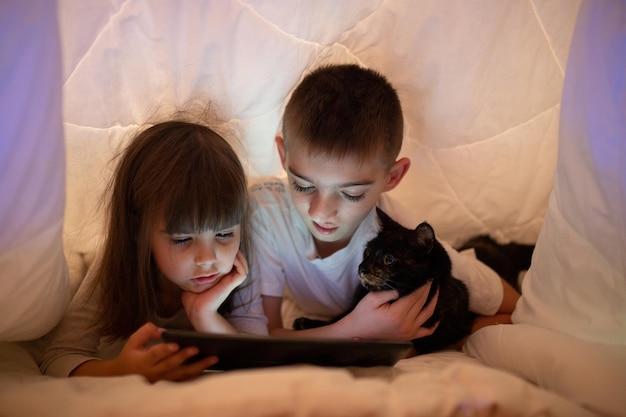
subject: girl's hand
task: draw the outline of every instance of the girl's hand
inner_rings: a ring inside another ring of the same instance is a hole
[[[146,323],[134,333],[129,338],[118,357],[110,362],[115,375],[138,374],[143,375],[150,383],[160,380],[181,381],[195,378],[201,374],[204,369],[217,363],[217,357],[213,356],[205,358],[188,365],[182,365],[185,361],[198,353],[198,349],[194,347],[189,347],[182,349],[175,343],[161,343],[148,346],[151,340],[160,338],[163,331],[152,323]]]
[[[414,292],[398,299],[397,291],[390,291],[370,292],[361,300],[352,312],[341,321],[347,320],[346,329],[352,329],[349,333],[356,333],[355,337],[365,339],[410,340],[430,335],[434,332],[438,324],[429,328],[422,326],[433,314],[438,298],[438,291],[428,304],[426,304],[427,297],[431,286],[430,282]],[[390,303],[393,299],[396,302]]]
[[[198,294],[187,291],[183,291],[181,295],[181,300],[188,318],[197,331],[214,332],[224,332],[233,333],[232,327],[228,326],[224,329],[225,321],[217,311],[234,289],[238,287],[246,279],[248,272],[248,264],[243,254],[239,251],[236,255],[231,272],[221,278],[219,282],[207,290]]]

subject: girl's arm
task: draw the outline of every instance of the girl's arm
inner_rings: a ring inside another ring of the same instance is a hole
[[[188,318],[195,330],[199,332],[212,333],[223,333],[234,334],[239,332],[218,312],[219,308],[233,291],[246,280],[248,272],[248,267],[246,259],[241,252],[238,252],[235,258],[232,271],[228,274],[222,277],[216,285],[205,291],[198,294],[186,291],[182,293],[181,300]]]
[[[204,369],[213,365],[217,362],[217,357],[210,356],[188,365],[182,365],[185,361],[198,353],[198,349],[194,347],[180,349],[176,343],[163,343],[151,344],[150,342],[160,338],[163,330],[151,323],[146,323],[129,338],[119,355],[115,359],[107,360],[92,359],[82,363],[71,372],[69,376],[117,376],[133,374],[143,375],[150,383],[160,380],[180,381],[194,378],[200,375]]]
[[[194,354],[192,350],[179,350],[177,344],[152,344],[151,340],[160,338],[162,330],[151,324],[146,324],[131,336],[124,346],[117,358],[110,360],[102,360],[97,356],[100,345],[100,334],[97,327],[93,325],[98,306],[98,294],[92,290],[92,282],[100,260],[98,256],[80,286],[62,320],[52,333],[48,346],[43,355],[40,367],[42,372],[54,377],[125,375],[134,373],[144,375],[148,380],[167,379],[177,380],[196,377],[204,368],[215,363],[215,358],[196,364],[181,366],[183,362]]]
[[[100,344],[100,335],[94,323],[98,308],[98,293],[92,289],[96,270],[99,266],[101,256],[99,253],[83,280],[60,322],[50,335],[50,340],[42,357],[40,368],[42,373],[56,377],[68,377],[71,371],[84,362],[95,358]]]

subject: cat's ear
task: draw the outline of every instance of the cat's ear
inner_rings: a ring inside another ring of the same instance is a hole
[[[377,214],[381,224],[382,228],[383,229],[387,229],[396,224],[396,222],[387,215],[383,210],[378,207],[376,207]]]
[[[415,230],[416,234],[416,239],[419,246],[424,249],[426,253],[429,253],[432,249],[434,245],[435,236],[433,228],[425,221],[417,226]]]

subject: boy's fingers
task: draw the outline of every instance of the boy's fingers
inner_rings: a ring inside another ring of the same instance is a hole
[[[415,315],[417,321],[421,320],[420,323],[425,322],[433,313],[436,307],[438,300],[439,291],[438,289],[429,302],[427,304],[426,302],[428,295],[427,291],[424,296],[419,298],[424,298],[419,303],[415,303],[412,309],[411,314]]]
[[[419,328],[414,338],[419,338],[428,336],[432,335],[438,326],[440,322],[438,322],[432,327],[428,328],[423,326]]]
[[[395,290],[389,290],[387,291],[377,291],[369,292],[364,298],[375,307],[379,307],[382,305],[394,300],[398,299],[399,293]]]
[[[392,308],[405,310],[407,314],[415,316],[424,308],[428,295],[431,286],[431,282],[428,283],[419,288],[411,293],[403,297],[399,298],[397,302],[395,302]]]

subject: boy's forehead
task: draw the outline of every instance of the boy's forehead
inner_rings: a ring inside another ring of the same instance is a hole
[[[355,157],[349,156],[342,157],[330,156],[321,152],[301,152],[291,149],[286,156],[286,168],[289,173],[302,179],[313,183],[324,182],[332,182],[336,185],[346,186],[355,185],[367,185],[375,182],[384,177],[386,170],[379,156],[373,156],[364,160]]]
[[[317,147],[311,144],[306,144],[299,141],[285,147],[286,154],[305,154],[311,159],[319,161],[327,161],[331,164],[340,165],[349,164],[357,166],[365,166],[374,169],[378,167],[385,167],[388,161],[385,160],[386,153],[381,150],[368,152],[357,152],[359,151],[350,152],[340,155],[328,149]]]

